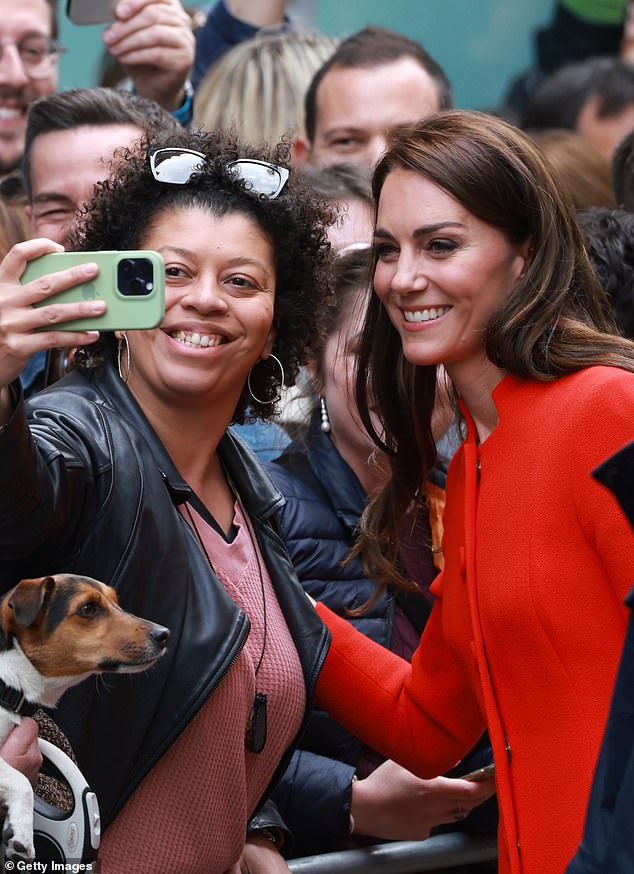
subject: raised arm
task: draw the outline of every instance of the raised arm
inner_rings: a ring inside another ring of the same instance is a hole
[[[448,649],[442,631],[442,599],[437,599],[418,648],[410,663],[370,640],[321,604],[317,605],[318,613],[332,632],[332,643],[318,683],[316,704],[328,712],[349,731],[374,749],[421,777],[430,778],[449,770],[473,747],[486,729],[484,716],[462,670]]]
[[[154,100],[170,112],[181,108],[187,97],[186,86],[194,60],[195,41],[190,18],[179,0],[124,0],[116,6],[117,21],[104,31],[103,39],[108,50],[121,64],[133,81],[137,94]]]
[[[284,22],[288,0],[217,0],[211,9],[204,24],[197,35],[195,60],[192,81],[195,89],[208,70],[220,56],[237,44],[256,35],[260,29],[280,27]]]
[[[226,0],[226,5],[232,15],[259,28],[279,26],[283,22],[288,0]]]
[[[62,346],[75,346],[93,342],[98,338],[98,332],[62,332],[56,329],[57,324],[72,318],[101,315],[105,310],[104,301],[84,301],[72,304],[53,304],[36,308],[31,306],[57,292],[95,277],[98,271],[97,264],[89,263],[52,274],[22,285],[20,279],[29,261],[41,255],[62,251],[63,247],[47,239],[35,239],[15,245],[0,264],[0,427],[6,424],[13,409],[15,399],[9,386],[18,379],[29,358],[37,352]]]

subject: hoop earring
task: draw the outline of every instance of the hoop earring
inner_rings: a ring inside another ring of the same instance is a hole
[[[268,357],[276,362],[280,370],[281,376],[277,395],[275,397],[265,400],[260,399],[254,395],[251,385],[251,377],[254,367],[250,369],[247,379],[247,388],[253,400],[262,405],[273,404],[277,403],[282,398],[282,388],[285,376],[283,366],[278,357],[271,353]],[[269,359],[264,359],[254,366],[257,366]]]
[[[324,433],[330,433],[331,429],[331,425],[327,409],[326,402],[324,397],[320,395],[320,401],[321,431]]]
[[[118,374],[124,384],[127,384],[129,378],[131,367],[131,355],[129,343],[126,332],[122,332],[120,337],[118,339],[117,362]],[[124,378],[121,363],[121,355],[124,343],[126,348],[126,373]]]

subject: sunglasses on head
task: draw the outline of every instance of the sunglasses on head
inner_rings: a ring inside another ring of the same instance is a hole
[[[194,175],[204,170],[208,158],[202,153],[187,148],[160,148],[150,155],[150,167],[154,179],[159,182],[177,185],[187,185]],[[248,190],[269,199],[278,198],[288,179],[290,170],[263,161],[248,159],[238,159],[227,164],[227,169],[234,173],[245,183]]]

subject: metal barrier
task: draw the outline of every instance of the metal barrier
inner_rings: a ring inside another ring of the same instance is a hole
[[[288,860],[289,869],[296,874],[366,874],[414,874],[485,862],[495,862],[497,858],[497,843],[495,839],[477,839],[459,832],[432,836],[424,841],[391,842],[362,848]]]

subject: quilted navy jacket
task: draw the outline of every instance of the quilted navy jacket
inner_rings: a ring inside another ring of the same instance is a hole
[[[319,415],[314,415],[306,438],[294,440],[275,462],[265,466],[287,501],[280,515],[281,532],[301,583],[312,596],[348,619],[346,610],[362,606],[376,590],[376,583],[366,578],[358,558],[344,566],[342,562],[350,550],[367,497],[356,476],[338,452],[329,436],[321,432]],[[352,778],[363,745],[324,712],[315,710],[286,773],[272,795],[295,839],[293,856],[297,857],[335,850],[346,833],[349,817]],[[351,621],[363,634],[390,648],[397,601],[419,631],[424,626],[431,604],[423,595],[385,592],[367,613]],[[436,572],[429,560],[429,583]]]

